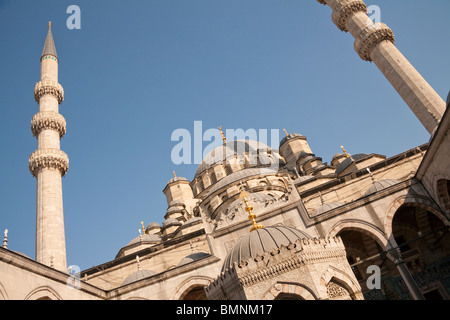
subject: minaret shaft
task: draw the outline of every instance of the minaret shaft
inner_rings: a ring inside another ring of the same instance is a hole
[[[350,32],[355,39],[355,50],[363,60],[369,61],[373,61],[383,74],[406,103],[429,133],[431,134],[437,126],[445,111],[446,106],[444,101],[426,81],[397,48],[394,44],[395,39],[392,30],[382,23],[375,23],[367,16],[367,8],[365,4],[362,0],[317,0],[322,4],[328,4],[333,11],[332,16],[332,20],[340,30]]]
[[[62,271],[67,271],[65,238],[62,189],[62,178],[68,170],[68,157],[60,148],[60,140],[66,131],[66,121],[59,113],[59,105],[63,100],[64,93],[62,87],[58,82],[58,60],[52,34],[49,28],[41,59],[41,68],[40,81],[36,84],[34,93],[36,101],[39,105],[39,112],[33,116],[31,123],[31,129],[38,142],[38,149],[29,157],[29,169],[37,181],[36,204],[36,261]]]
[[[62,271],[66,271],[66,255],[64,227],[63,208],[62,189],[61,174],[58,170],[51,168],[43,168],[38,172],[36,177],[37,181],[37,191],[36,214],[37,221],[36,226],[36,260],[39,262],[55,268]]]

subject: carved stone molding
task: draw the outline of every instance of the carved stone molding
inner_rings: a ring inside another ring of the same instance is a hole
[[[355,50],[362,59],[366,61],[372,61],[371,54],[377,45],[383,41],[391,41],[393,44],[395,41],[395,37],[393,32],[388,26],[383,23],[377,23],[367,27],[363,30],[361,32],[359,36],[355,41],[354,46]]]
[[[332,16],[332,20],[338,28],[342,31],[348,32],[346,25],[348,20],[354,13],[359,12],[363,12],[367,13],[368,9],[366,5],[363,1],[359,0],[345,0],[341,2],[340,6],[333,11]]]
[[[31,122],[31,129],[33,136],[37,137],[43,129],[51,129],[59,132],[60,137],[62,138],[66,132],[66,122],[63,116],[56,112],[49,111],[45,112],[40,112],[34,115]]]
[[[52,95],[57,99],[59,104],[61,104],[64,99],[64,91],[62,87],[58,82],[49,80],[42,80],[44,81],[40,81],[35,85],[34,94],[35,99],[39,104],[39,101],[42,96],[47,94]]]
[[[40,169],[45,168],[51,168],[58,169],[63,177],[67,173],[69,166],[69,159],[66,153],[60,150],[56,149],[39,149],[30,155],[29,160],[29,170],[35,178]]]

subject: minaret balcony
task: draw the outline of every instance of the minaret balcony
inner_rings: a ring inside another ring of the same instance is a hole
[[[69,159],[66,153],[58,149],[39,149],[30,155],[29,160],[29,169],[33,176],[36,177],[39,171],[44,168],[51,168],[59,170],[63,176],[67,173],[69,166]]]
[[[65,135],[66,131],[66,121],[63,116],[56,112],[50,111],[46,111],[44,112],[40,112],[34,115],[31,122],[31,129],[33,136],[37,137],[41,131],[45,129],[49,129],[54,130],[58,132],[61,138]]]
[[[56,81],[47,80],[43,80],[36,83],[34,91],[34,95],[36,102],[40,103],[40,98],[44,95],[52,95],[57,99],[59,104],[61,104],[64,99],[64,91],[62,86]]]
[[[356,39],[354,45],[355,50],[361,58],[366,61],[372,61],[371,54],[374,49],[377,45],[383,41],[389,41],[393,43],[395,42],[395,37],[393,32],[388,26],[383,23],[377,23],[372,25],[368,26],[360,32],[359,38]]]

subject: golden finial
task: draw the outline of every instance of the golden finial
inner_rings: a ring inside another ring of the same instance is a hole
[[[283,129],[283,130],[287,137],[289,135],[287,131],[285,130],[287,129]]]
[[[342,151],[343,150],[344,154],[346,157],[347,158],[351,157],[350,156],[350,154],[348,154],[344,147],[345,146],[341,146]]]
[[[240,198],[242,198],[245,204],[245,211],[249,214],[248,218],[252,221],[253,225],[251,229],[250,228],[250,232],[264,228],[264,227],[256,222],[256,215],[251,211],[253,211],[253,207],[249,204],[247,198],[249,194],[246,192],[242,191],[239,197]]]
[[[220,132],[224,143],[226,143],[226,138],[223,131],[222,132],[222,128],[220,125],[218,128]]]
[[[48,28],[49,26],[49,30],[51,30],[51,21],[49,21]]]
[[[176,174],[174,170],[173,172],[174,178],[176,178]]]
[[[143,221],[141,221],[142,230],[144,235],[145,235],[145,229]]]

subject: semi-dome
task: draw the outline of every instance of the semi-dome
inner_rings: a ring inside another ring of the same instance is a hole
[[[370,195],[387,188],[394,185],[398,184],[399,182],[398,180],[388,179],[384,179],[386,180],[382,180],[374,182],[365,193],[366,196]]]
[[[149,270],[140,270],[136,272],[127,277],[122,284],[122,285],[126,285],[143,279],[150,277],[157,274],[156,272]]]
[[[236,140],[234,141],[227,142],[215,148],[204,157],[195,174],[195,178],[215,164],[223,163],[227,161],[226,160],[245,155],[246,154],[252,154],[257,155],[259,150],[271,150],[273,149],[261,142],[252,140]]]
[[[297,229],[284,226],[271,226],[250,232],[250,233],[242,238],[234,245],[225,258],[222,270],[223,271],[230,269],[234,266],[234,263],[240,264],[251,258],[255,258],[267,252],[271,252],[284,246],[286,247],[300,239],[310,238],[308,235]]]

